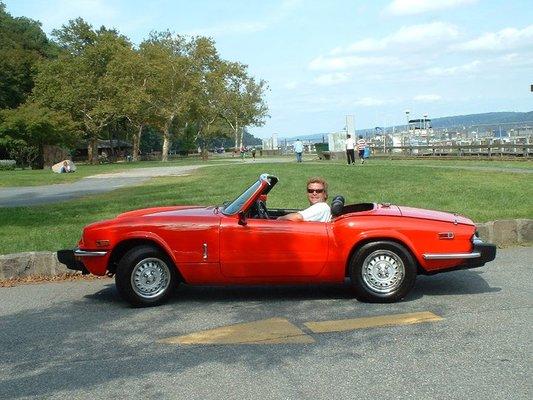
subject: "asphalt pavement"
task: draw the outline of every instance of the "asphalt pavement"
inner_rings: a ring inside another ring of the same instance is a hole
[[[183,286],[167,304],[153,308],[132,308],[119,298],[112,279],[34,284],[0,289],[0,399],[44,398],[48,399],[127,398],[170,399],[351,399],[359,398],[410,399],[530,399],[532,392],[532,340],[533,247],[500,249],[496,260],[480,268],[419,277],[413,291],[405,301],[392,304],[367,304],[354,299],[347,285],[269,287],[199,287]],[[314,340],[301,343],[189,345],[163,343],[163,339],[232,325],[283,318]],[[310,322],[350,319],[428,312],[441,318],[422,323],[318,333],[308,328]]]

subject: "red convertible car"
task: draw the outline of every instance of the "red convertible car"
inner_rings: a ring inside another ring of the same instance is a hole
[[[394,302],[403,299],[413,287],[417,274],[428,274],[481,266],[495,258],[496,246],[482,242],[477,236],[474,223],[469,219],[456,214],[385,204],[366,203],[345,205],[342,196],[335,197],[331,203],[332,222],[304,222],[280,220],[276,218],[296,210],[266,208],[267,195],[279,180],[274,176],[264,174],[236,199],[221,206],[175,206],[143,209],[120,214],[115,218],[86,226],[76,249],[58,251],[58,259],[69,268],[96,275],[115,275],[117,289],[121,296],[133,305],[156,305],[167,299],[180,282],[195,285],[343,283],[348,276],[357,298],[368,301]]]

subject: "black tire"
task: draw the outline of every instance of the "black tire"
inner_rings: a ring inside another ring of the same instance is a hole
[[[163,303],[175,290],[178,284],[178,279],[174,264],[166,255],[158,249],[154,247],[146,245],[141,245],[130,250],[123,256],[118,265],[115,277],[116,286],[120,296],[134,306],[154,306]]]
[[[389,241],[377,241],[368,243],[355,252],[350,261],[350,276],[352,286],[358,299],[370,302],[393,302],[401,300],[408,294],[415,284],[417,271],[415,260],[409,251],[403,246],[397,243]]]

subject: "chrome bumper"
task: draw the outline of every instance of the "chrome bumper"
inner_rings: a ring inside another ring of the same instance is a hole
[[[82,274],[89,274],[89,272],[81,261],[76,257],[101,257],[107,255],[107,251],[85,251],[77,248],[73,250],[69,249],[65,250],[58,250],[57,255],[58,261],[65,265],[69,269],[82,272]]]
[[[482,266],[486,263],[495,259],[496,255],[496,246],[492,244],[486,243],[476,240],[474,244],[472,252],[468,253],[427,253],[422,255],[425,260],[452,260],[450,259],[467,260],[461,267],[468,268],[473,268]]]

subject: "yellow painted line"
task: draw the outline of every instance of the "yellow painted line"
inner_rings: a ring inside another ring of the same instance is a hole
[[[430,312],[417,312],[415,313],[410,313],[362,318],[338,320],[314,322],[307,322],[303,324],[313,332],[316,333],[337,332],[377,327],[414,324],[439,321],[444,318]]]
[[[170,344],[182,344],[186,345],[201,344],[271,344],[294,343],[314,343],[314,339],[306,334],[296,326],[292,324],[287,320],[282,318],[273,318],[254,322],[231,325],[193,333],[186,335],[166,338],[158,341],[159,343]]]

